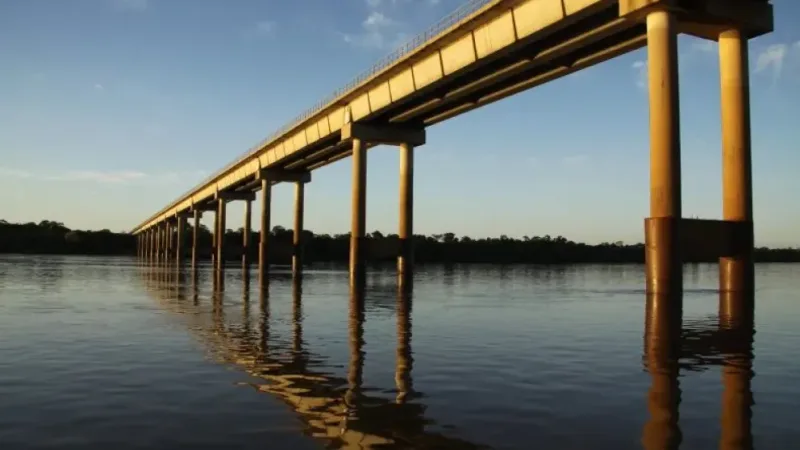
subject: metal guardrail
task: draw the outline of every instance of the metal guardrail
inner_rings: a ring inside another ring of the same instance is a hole
[[[495,0],[468,0],[435,24],[417,35],[390,53],[380,59],[368,69],[361,73],[344,86],[338,89],[296,117],[263,140],[243,153],[234,161],[182,194],[179,199],[184,198],[199,188],[206,185],[223,173],[240,163],[244,159],[258,152],[268,143],[331,104],[335,100],[347,92],[353,89],[372,76],[390,66],[398,60],[427,43],[442,32],[476,11]]]

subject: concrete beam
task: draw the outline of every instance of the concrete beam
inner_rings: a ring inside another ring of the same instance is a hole
[[[233,200],[253,201],[255,198],[255,193],[251,192],[216,192],[214,198],[216,200],[235,201]]]
[[[341,140],[345,141],[359,138],[362,142],[399,145],[404,143],[414,146],[420,146],[425,144],[426,140],[426,133],[424,128],[404,126],[405,125],[376,125],[360,123],[348,123],[343,126],[341,130]]]
[[[307,183],[311,181],[311,175],[310,171],[274,169],[263,169],[256,173],[256,180],[266,180],[271,183],[278,182],[292,182]]]
[[[690,1],[670,0],[619,0],[619,16],[636,20],[643,20],[649,12],[658,9],[665,9],[675,13],[678,20],[678,31],[684,33],[698,37],[716,41],[721,33],[732,28],[741,30],[750,38],[773,32],[774,27],[773,6],[764,0],[694,0]]]
[[[193,211],[206,212],[212,212],[217,210],[216,204],[196,204],[191,207],[190,211],[195,212]]]
[[[721,33],[733,29],[741,30],[748,39],[772,32],[774,28],[774,19],[773,6],[767,2],[751,0],[704,0],[688,4],[679,23],[679,32],[710,40],[717,41]]]
[[[190,218],[193,216],[193,212],[190,210],[186,210],[188,211],[184,211],[176,213],[175,216],[177,219],[186,218]]]

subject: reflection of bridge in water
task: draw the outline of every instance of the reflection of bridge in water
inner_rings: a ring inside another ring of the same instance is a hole
[[[369,395],[363,391],[364,341],[364,290],[353,290],[349,304],[349,363],[346,377],[339,377],[313,368],[317,355],[307,348],[303,339],[302,285],[292,281],[292,327],[290,343],[281,345],[270,333],[270,308],[268,295],[256,294],[258,305],[258,326],[252,327],[250,291],[245,283],[241,324],[226,325],[222,292],[214,291],[210,314],[203,315],[196,284],[182,273],[154,268],[145,268],[145,283],[148,291],[165,309],[181,314],[187,320],[194,335],[224,361],[238,366],[254,377],[263,379],[267,383],[251,385],[258,391],[272,394],[293,408],[304,423],[306,433],[336,448],[482,448],[482,446],[426,430],[435,421],[425,417],[425,405],[409,401],[419,396],[413,389],[411,373],[412,365],[411,342],[411,295],[405,290],[398,290],[396,306],[397,326],[396,366],[395,374],[396,394],[394,400]],[[186,290],[191,292],[191,302]]]
[[[243,276],[241,324],[226,324],[223,291],[214,290],[208,315],[198,299],[198,279],[187,272],[155,266],[142,266],[142,272],[147,290],[166,309],[182,315],[188,321],[193,335],[222,359],[267,382],[252,385],[257,391],[272,394],[293,408],[302,420],[307,434],[338,448],[480,448],[484,446],[425,430],[436,423],[425,415],[425,406],[417,401],[423,396],[413,390],[411,338],[411,295],[408,289],[398,289],[395,307],[397,333],[394,400],[368,395],[363,389],[365,297],[363,289],[351,289],[348,320],[349,336],[349,359],[347,375],[342,377],[314,369],[321,356],[308,349],[303,338],[302,283],[292,279],[292,326],[290,343],[281,343],[271,333],[268,290],[260,290],[255,295],[258,305],[258,318],[253,326],[249,276]],[[751,420],[753,397],[751,390],[754,330],[753,293],[723,292],[720,296],[718,317],[682,321],[681,298],[648,295],[646,302],[643,363],[652,378],[646,401],[650,415],[642,431],[642,444],[645,449],[678,449],[682,440],[679,418],[680,391],[679,371],[700,371],[712,366],[721,366],[723,384],[720,449],[752,449]]]
[[[643,446],[648,449],[679,449],[682,438],[678,421],[681,392],[678,379],[680,370],[689,371],[702,370],[709,366],[721,366],[723,387],[721,407],[721,434],[719,444],[720,449],[752,449],[751,421],[753,398],[751,388],[754,333],[754,301],[752,292],[720,292],[718,319],[688,321],[682,324],[681,299],[652,295],[647,298],[645,323],[643,363],[651,376],[651,385],[648,395],[648,406],[650,417],[643,431]]]

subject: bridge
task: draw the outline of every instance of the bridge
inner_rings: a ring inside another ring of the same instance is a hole
[[[650,217],[645,219],[647,292],[664,293],[682,290],[682,252],[701,241],[705,251],[720,258],[720,289],[727,291],[752,289],[753,228],[748,59],[748,39],[773,31],[773,8],[767,0],[471,0],[429,30],[385,58],[356,79],[136,226],[131,232],[138,236],[140,257],[151,261],[184,263],[184,240],[190,243],[192,268],[197,266],[197,233],[187,240],[185,232],[198,229],[203,212],[214,212],[213,265],[222,272],[227,202],[245,201],[243,255],[250,246],[251,206],[260,190],[259,274],[266,281],[272,185],[284,182],[296,183],[293,270],[299,277],[302,265],[302,238],[305,184],[311,181],[311,171],[351,155],[352,159],[352,217],[350,241],[350,281],[355,284],[364,278],[366,208],[367,150],[376,145],[398,145],[400,158],[398,275],[401,283],[408,281],[413,269],[413,184],[414,148],[425,144],[427,127],[647,45],[650,122]],[[679,32],[719,42],[722,125],[723,220],[693,220],[682,217],[681,194],[677,36]],[[186,227],[191,217],[194,227]]]

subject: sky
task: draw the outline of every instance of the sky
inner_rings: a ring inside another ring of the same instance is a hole
[[[0,0],[0,218],[13,222],[57,220],[72,228],[128,231],[348,81],[405,40],[435,23],[465,0]],[[643,242],[643,220],[649,213],[649,154],[645,48],[427,128],[427,144],[415,150],[415,233],[452,233],[474,237],[552,235],[590,243],[609,241]],[[775,32],[750,41],[751,102],[756,245],[800,246],[800,33],[800,1],[775,0]],[[679,42],[683,199],[684,217],[722,218],[718,59],[716,43],[681,35]],[[306,188],[305,227],[317,233],[345,233],[350,230],[350,158],[316,170]],[[368,151],[367,229],[396,234],[398,218],[398,149],[384,145]],[[272,224],[292,227],[293,185],[280,184],[273,189]],[[241,227],[243,206],[238,201],[228,205],[228,229]],[[255,204],[254,230],[259,212]]]

